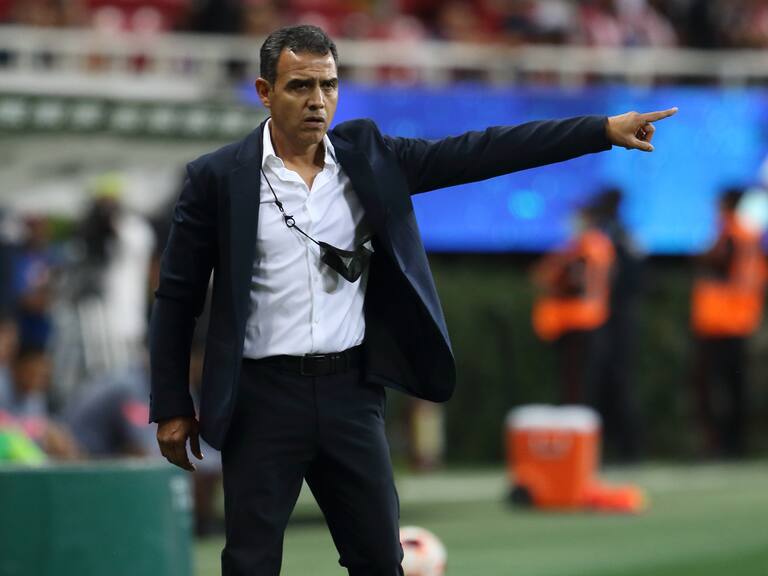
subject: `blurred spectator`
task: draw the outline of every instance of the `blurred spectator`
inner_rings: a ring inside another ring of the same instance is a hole
[[[87,21],[85,5],[80,0],[15,0],[11,9],[11,19],[17,24],[39,27],[72,27],[84,25]]]
[[[115,174],[108,174],[97,179],[93,189],[94,199],[81,225],[80,232],[84,250],[82,297],[91,297],[91,303],[95,306],[100,304],[103,323],[99,331],[107,341],[101,344],[113,356],[104,363],[108,366],[120,366],[134,362],[143,347],[146,335],[150,284],[150,267],[155,241],[151,226],[143,217],[125,208],[120,200],[125,187],[122,177]]]
[[[149,425],[149,413],[148,398],[150,386],[148,372],[145,366],[135,365],[118,370],[77,389],[64,411],[64,418],[78,443],[90,457],[147,456],[159,456],[155,439],[154,427]]]
[[[671,47],[677,45],[678,41],[675,29],[665,16],[656,10],[645,0],[616,0],[625,46]]]
[[[445,453],[445,410],[443,405],[417,398],[408,398],[407,403],[408,449],[409,464],[412,470],[419,471],[431,471],[442,466]]]
[[[95,197],[81,223],[80,232],[83,245],[86,264],[97,273],[107,265],[111,251],[117,235],[115,222],[119,208],[117,196],[119,192],[120,183],[115,183],[113,190],[107,190],[105,186],[97,192]]]
[[[610,238],[598,228],[594,212],[590,206],[579,210],[577,221],[577,234],[564,250],[547,255],[533,269],[533,279],[540,292],[533,309],[533,323],[535,332],[542,340],[553,343],[558,357],[558,395],[561,403],[588,403],[589,391],[593,389],[599,352],[598,332],[608,319],[610,302],[611,276],[615,258],[615,253]]]
[[[536,31],[535,41],[540,43],[553,44],[560,44],[567,43],[571,40],[576,21],[576,7],[573,2],[566,0],[548,0],[534,3],[533,19]]]
[[[538,30],[535,20],[536,2],[529,0],[496,0],[492,5],[496,26],[502,34],[506,43],[513,45],[526,44],[535,41],[538,34]]]
[[[282,22],[282,17],[275,4],[272,0],[243,0],[242,5],[241,32],[247,36],[253,36],[258,38],[265,37],[270,33],[281,26]]]
[[[697,358],[694,373],[694,385],[700,422],[703,429],[706,450],[709,455],[735,457],[744,455],[746,450],[746,414],[747,404],[746,375],[748,339],[761,324],[767,272],[758,232],[744,224],[737,213],[737,207],[744,193],[739,189],[729,189],[720,199],[720,230],[714,245],[698,259],[698,275],[693,287],[691,315],[692,327],[697,343]]]
[[[241,22],[243,13],[241,0],[198,0],[194,5],[189,16],[190,28],[195,31],[199,32],[221,34],[233,34],[241,31]]]
[[[13,260],[13,291],[17,312],[17,318],[21,342],[25,346],[43,347],[47,345],[52,331],[51,306],[53,291],[53,282],[57,259],[55,252],[50,242],[50,224],[47,218],[40,216],[28,216],[24,221],[24,238]]]
[[[718,22],[720,22],[722,43],[728,47],[743,47],[757,49],[768,46],[768,3],[764,0],[735,0],[732,2],[719,4]]]
[[[440,39],[455,42],[475,43],[479,44],[493,41],[494,37],[491,29],[487,22],[483,19],[481,14],[472,3],[466,0],[450,0],[440,4],[435,20],[435,34]]]
[[[342,37],[355,40],[376,39],[382,37],[381,33],[382,29],[372,13],[364,11],[356,11],[344,17],[340,23],[337,34]]]
[[[47,395],[50,385],[51,377],[50,360],[45,350],[37,347],[28,347],[20,349],[13,361],[12,370],[12,392],[8,403],[0,406],[0,427],[5,428],[10,427],[20,429],[49,455],[59,459],[75,459],[80,457],[80,451],[75,441],[67,429],[50,418],[47,403]]]
[[[401,0],[386,3],[366,0],[161,0],[0,0],[0,20],[37,27],[76,27],[87,25],[109,33],[128,31],[153,34],[175,30],[262,36],[284,24],[309,23],[319,25],[340,38],[398,38],[402,27],[412,30],[430,30],[428,36],[449,40],[478,43],[498,42],[512,45],[573,43],[594,46],[672,46],[677,44],[708,48],[760,48],[768,45],[768,2],[763,0]],[[43,54],[47,60],[54,54]]]
[[[580,36],[581,42],[591,46],[619,47],[624,46],[651,46],[655,47],[672,46],[677,43],[676,32],[669,21],[644,0],[587,0],[582,3],[580,13],[581,31]]]
[[[144,34],[150,34],[177,29],[183,25],[188,18],[190,0],[87,0],[92,25],[99,29],[109,32],[131,31]]]
[[[375,19],[369,15],[361,12],[350,15],[345,21],[346,30],[355,30],[353,37],[360,39],[371,38],[379,40],[388,40],[402,46],[410,46],[414,51],[418,50],[419,43],[429,38],[429,33],[421,21],[410,15],[396,15],[386,18]],[[403,66],[383,66],[378,68],[376,75],[379,81],[403,85],[417,83],[420,79],[420,71],[416,68]]]
[[[591,206],[596,225],[611,240],[616,256],[611,282],[610,314],[599,335],[599,357],[596,363],[595,388],[590,394],[589,404],[596,408],[602,417],[605,444],[607,456],[625,462],[637,461],[640,456],[640,418],[634,386],[634,358],[636,353],[641,294],[643,283],[643,255],[631,237],[620,216],[620,209],[623,195],[619,188],[610,188],[597,195]]]
[[[748,6],[749,17],[747,27],[747,41],[746,45],[756,49],[760,49],[768,47],[768,3],[764,0],[752,0]]]
[[[681,13],[678,20],[686,45],[698,48],[715,48],[723,41],[719,19],[719,4],[710,0],[692,0],[688,3],[686,12]]]
[[[397,10],[402,13],[413,15],[423,20],[427,20],[433,17],[440,2],[439,0],[397,0]]]
[[[13,399],[13,380],[11,371],[13,359],[15,358],[18,348],[18,332],[15,320],[11,317],[4,317],[0,316],[0,408],[10,406]]]
[[[12,313],[15,305],[13,291],[13,257],[14,233],[15,223],[4,210],[0,207],[0,318]]]
[[[567,0],[547,0],[543,1],[529,0],[489,0],[486,5],[489,13],[504,42],[511,45],[519,45],[536,43],[555,44],[567,43],[572,38],[576,20],[576,6]]]
[[[354,13],[371,13],[371,3],[364,0],[287,0],[286,5],[286,17],[293,22],[311,24],[319,26],[326,30],[329,34],[334,35],[340,32],[341,25],[348,16]]]
[[[30,346],[21,348],[17,353],[12,362],[12,391],[9,403],[6,407],[9,412],[18,417],[44,418],[48,415],[47,393],[49,388],[51,376],[51,364],[48,355],[44,349],[38,347]]]
[[[624,41],[615,3],[613,0],[588,0],[582,2],[580,10],[580,37],[581,43],[591,46],[603,46],[618,47],[623,45]]]

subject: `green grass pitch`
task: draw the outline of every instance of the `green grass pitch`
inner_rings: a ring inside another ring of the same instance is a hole
[[[637,483],[650,495],[650,508],[640,516],[586,513],[545,513],[512,509],[503,502],[507,487],[503,470],[457,471],[418,476],[401,475],[398,480],[401,503],[401,525],[415,524],[430,529],[442,539],[448,550],[448,576],[768,576],[768,462],[685,466],[657,465],[608,471],[602,476],[608,481]],[[347,572],[339,566],[331,539],[312,499],[303,493],[286,536],[282,576],[343,576]],[[219,554],[224,542],[220,537],[197,541],[195,576],[219,574]]]

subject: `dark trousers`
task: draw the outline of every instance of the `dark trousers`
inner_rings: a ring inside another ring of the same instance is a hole
[[[747,417],[746,400],[746,338],[733,337],[731,338],[700,338],[697,343],[697,357],[694,375],[694,387],[699,420],[702,427],[706,444],[705,448],[710,455],[715,456],[737,457],[743,456],[746,450],[746,421]]]
[[[558,395],[561,404],[584,404],[588,403],[595,371],[594,361],[597,330],[574,331],[565,332],[555,343],[557,358]]]
[[[615,311],[613,317],[597,332],[594,356],[595,369],[588,397],[588,403],[597,409],[602,419],[604,454],[607,461],[627,463],[637,461],[641,455],[641,419],[635,396],[632,365],[635,351],[634,325]]]
[[[364,383],[358,368],[330,376],[311,377],[289,372],[265,362],[244,361],[235,412],[222,453],[225,503],[226,545],[222,555],[223,576],[276,576],[280,573],[284,531],[305,478],[324,515],[343,565],[351,576],[401,576],[402,552],[399,541],[399,509],[384,426],[385,393],[381,386]]]

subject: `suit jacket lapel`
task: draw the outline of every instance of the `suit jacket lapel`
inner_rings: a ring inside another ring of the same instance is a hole
[[[255,251],[258,217],[260,202],[260,192],[262,149],[264,122],[245,139],[237,155],[237,159],[240,165],[234,168],[230,175],[231,181],[229,191],[230,210],[229,219],[229,248],[233,303],[236,317],[242,319],[248,315],[248,301]]]
[[[372,228],[374,233],[382,239],[388,238],[386,225],[390,210],[386,203],[382,201],[371,166],[364,154],[360,152],[344,140],[330,135],[339,162],[349,178],[358,197],[365,211],[366,217]],[[389,249],[391,244],[386,240],[383,244]]]

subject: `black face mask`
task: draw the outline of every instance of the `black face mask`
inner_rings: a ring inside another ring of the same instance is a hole
[[[282,214],[285,223],[288,228],[293,228],[320,247],[320,258],[323,263],[336,272],[343,278],[352,283],[359,279],[369,262],[373,252],[364,246],[372,237],[366,236],[354,251],[343,250],[325,242],[315,240],[296,225],[295,220],[292,215],[286,214],[282,204],[278,199],[266,175],[262,168],[262,173],[275,199],[275,203]]]
[[[350,282],[356,282],[361,276],[363,271],[368,264],[373,252],[363,245],[358,246],[354,251],[349,251],[340,249],[324,242],[318,242],[321,253],[321,261],[336,272],[346,280]]]

